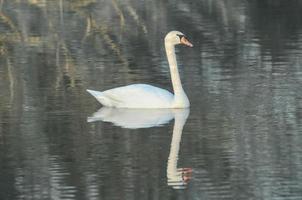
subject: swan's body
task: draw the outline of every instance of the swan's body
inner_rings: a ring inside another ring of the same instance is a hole
[[[126,86],[119,87],[104,91],[105,92],[99,92],[88,90],[87,91],[91,94],[100,102],[105,106],[111,107],[126,108],[159,108],[159,104],[161,108],[169,108],[172,101],[173,101],[174,95],[168,91],[151,85],[143,84],[134,84]]]
[[[91,90],[87,90],[90,94],[94,96],[99,102],[105,106],[111,107],[126,108],[185,108],[190,106],[189,101],[182,87],[175,55],[175,45],[180,44],[184,44],[191,47],[193,46],[184,36],[181,32],[175,31],[171,31],[166,35],[165,40],[165,47],[170,69],[171,76],[174,93],[174,95],[170,92],[164,89],[159,88],[151,85],[143,84],[136,84],[110,89],[102,92]]]

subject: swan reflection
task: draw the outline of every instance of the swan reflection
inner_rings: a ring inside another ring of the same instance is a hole
[[[178,157],[180,146],[181,139],[183,128],[189,115],[189,109],[182,109],[180,110],[176,110],[176,112],[174,112],[174,123],[173,132],[168,160],[167,167],[167,184],[175,189],[185,189],[187,184],[191,179],[192,172],[192,168],[178,168],[177,165]]]
[[[143,128],[147,128],[159,126],[167,123],[174,118],[174,114],[173,110],[169,109],[136,109],[118,108],[102,107],[90,117],[86,118],[88,122],[101,121],[106,122],[110,122],[117,126],[125,128],[134,129]]]
[[[190,109],[137,109],[115,108],[103,107],[96,112],[90,117],[86,118],[88,122],[102,121],[106,122],[110,122],[117,126],[125,128],[135,129],[140,128],[146,128],[158,126],[165,124],[174,119],[174,123],[173,132],[168,160],[167,165],[167,184],[175,189],[184,189],[190,180],[192,173],[192,168],[178,168],[177,165],[179,151],[182,133],[183,128],[189,115]]]

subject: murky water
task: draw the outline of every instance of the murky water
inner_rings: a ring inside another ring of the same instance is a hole
[[[214,0],[172,0],[168,1],[152,0],[77,0],[29,0],[25,1],[3,0],[0,7],[0,90],[0,199],[167,199],[302,199],[302,22],[301,1],[261,0],[248,1],[230,0],[226,1]],[[132,110],[103,108],[86,92],[87,88],[102,90],[133,83],[146,83],[172,90],[163,44],[165,33],[175,29],[184,32],[194,44],[194,48],[176,47],[183,85],[191,103],[190,110]]]

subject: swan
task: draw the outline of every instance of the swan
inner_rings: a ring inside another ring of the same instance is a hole
[[[119,87],[111,89],[101,92],[87,89],[87,91],[99,101],[103,105],[108,107],[127,108],[186,108],[190,106],[190,104],[187,95],[186,95],[182,86],[179,73],[175,53],[175,45],[182,44],[190,47],[194,47],[188,40],[182,32],[176,31],[171,31],[166,35],[164,40],[166,53],[169,65],[174,95],[167,90],[150,85],[146,84],[133,84],[126,86]]]

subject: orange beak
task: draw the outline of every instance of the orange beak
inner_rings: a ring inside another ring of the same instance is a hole
[[[183,38],[182,36],[180,41],[182,45],[183,44],[190,47],[193,47],[193,44],[189,42],[186,38],[186,37],[183,36]]]

